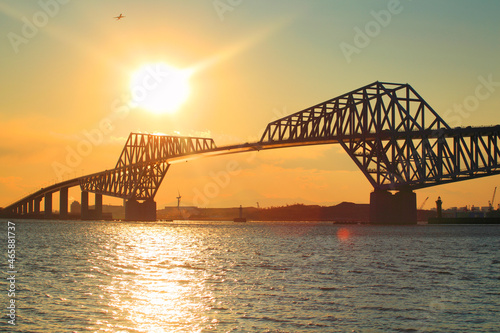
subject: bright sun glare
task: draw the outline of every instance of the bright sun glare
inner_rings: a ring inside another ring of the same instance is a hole
[[[182,104],[186,101],[189,94],[189,79],[191,75],[191,71],[178,69],[170,66],[164,63],[156,63],[154,64],[148,64],[143,66],[133,73],[131,78],[130,89],[132,97],[132,103],[137,106],[156,114],[173,113],[179,109]]]

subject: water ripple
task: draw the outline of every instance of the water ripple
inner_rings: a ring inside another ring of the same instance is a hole
[[[496,314],[500,311],[499,287],[500,267],[498,242],[500,231],[498,226],[479,227],[469,226],[396,227],[352,226],[340,227],[332,224],[270,223],[249,223],[245,225],[228,223],[179,223],[175,224],[78,222],[59,223],[41,221],[19,223],[19,278],[17,298],[19,302],[19,330],[25,332],[201,332],[211,331],[232,332],[307,332],[382,331],[408,332],[461,331],[489,332],[500,326]],[[338,228],[349,228],[348,239],[337,239]]]

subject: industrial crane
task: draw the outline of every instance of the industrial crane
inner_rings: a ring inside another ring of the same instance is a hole
[[[429,198],[430,197],[426,197],[426,198],[423,202],[418,209],[421,210],[422,210],[424,206]]]

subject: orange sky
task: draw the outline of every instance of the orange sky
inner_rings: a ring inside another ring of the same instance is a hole
[[[236,2],[222,1],[72,1],[47,0],[40,2],[5,1],[0,5],[0,28],[4,37],[0,42],[0,91],[0,206],[5,206],[26,194],[52,183],[60,176],[67,178],[114,168],[129,132],[161,133],[212,137],[218,146],[258,140],[268,122],[378,80],[411,84],[451,126],[472,126],[500,124],[500,64],[499,3],[495,1],[412,2],[408,1],[247,1]],[[171,166],[157,197],[158,207],[175,204],[178,190],[184,205],[220,206],[257,205],[265,206],[298,203],[335,204],[344,201],[368,203],[371,186],[340,146],[329,145],[265,151],[204,159]],[[162,62],[176,68],[192,70],[189,97],[175,113],[154,114],[141,107],[129,108],[126,114],[117,112],[130,102],[130,77],[140,66]],[[428,208],[441,195],[445,207],[469,205],[486,206],[500,180],[496,176],[416,191],[419,205],[429,195]],[[90,149],[68,164],[68,158],[85,141],[91,142]],[[61,175],[53,165],[67,165],[71,171]],[[489,93],[474,101],[478,90]],[[480,86],[485,80],[494,82],[489,88]],[[112,18],[121,13],[127,17],[119,21]],[[231,174],[227,171],[228,165],[237,167]],[[69,193],[78,200],[78,190]]]

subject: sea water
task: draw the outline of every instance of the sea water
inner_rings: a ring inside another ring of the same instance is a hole
[[[25,221],[16,220],[14,233],[9,236],[7,220],[1,223],[2,278],[0,299],[2,311],[0,331],[13,332],[500,332],[500,226],[471,225],[453,226],[426,225],[402,226],[338,225],[331,223],[301,223],[257,222],[241,223],[181,221],[156,223],[130,222]],[[15,261],[9,266],[8,245],[11,238],[15,239]],[[7,307],[13,299],[15,303],[15,320],[10,319]],[[10,268],[15,268],[15,284],[8,280]],[[8,295],[13,285],[16,295]]]

